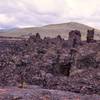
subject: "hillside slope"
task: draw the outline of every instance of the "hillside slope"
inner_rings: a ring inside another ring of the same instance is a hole
[[[33,34],[38,33],[36,32],[41,33],[39,34],[43,37],[47,36],[48,37],[54,37],[58,35],[58,34],[62,36],[63,38],[67,39],[69,31],[77,29],[77,30],[81,31],[82,35],[82,39],[86,39],[86,34],[88,29],[92,29],[93,28],[86,25],[74,22],[68,22],[70,23],[55,24],[48,25],[41,27],[35,27],[25,28],[21,28],[13,30],[7,32],[3,32],[3,34],[1,31],[0,35],[3,36],[9,36],[18,37],[23,36],[21,37],[26,36],[27,37],[28,36],[32,33]],[[100,30],[95,29],[95,39],[99,39],[100,37]]]

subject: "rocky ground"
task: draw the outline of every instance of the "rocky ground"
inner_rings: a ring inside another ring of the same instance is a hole
[[[27,86],[27,88],[20,89],[20,88],[13,87],[9,87],[1,88],[0,91],[0,100],[99,100],[100,98],[100,96],[95,94],[91,95],[88,95],[84,94],[86,95],[74,93],[66,91],[54,90],[45,89],[41,89],[41,87],[37,86]]]
[[[46,37],[42,40],[39,34],[35,34],[37,35],[30,36],[30,38],[26,40],[2,40],[0,43],[0,96],[0,100],[99,100],[100,98],[100,41],[96,41],[88,43],[85,41],[81,41],[79,38],[79,41],[74,41],[75,43],[72,48],[71,45],[71,41],[69,45],[69,40],[65,40],[59,36],[55,37],[57,38],[52,38]],[[80,33],[77,31],[79,35],[80,37]]]

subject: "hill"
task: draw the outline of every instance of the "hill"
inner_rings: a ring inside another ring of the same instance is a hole
[[[14,30],[15,29],[11,30],[10,30],[6,32],[0,32],[1,37],[2,36],[6,36],[19,37],[27,37],[32,34],[40,33],[41,37],[46,37],[44,36],[50,37],[54,37],[58,35],[58,34],[62,36],[63,38],[67,39],[69,31],[77,29],[77,30],[81,31],[82,35],[82,39],[86,39],[85,36],[86,38],[86,34],[88,29],[92,29],[92,27],[82,24],[74,22],[68,22],[70,23],[55,24],[48,25],[40,27],[36,27],[24,28],[18,28]],[[96,29],[95,30],[95,39],[99,39],[100,37],[100,30]]]

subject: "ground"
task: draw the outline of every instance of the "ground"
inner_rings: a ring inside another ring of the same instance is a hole
[[[84,95],[75,93],[62,91],[58,90],[53,90],[43,89],[37,86],[27,86],[27,88],[22,88],[24,89],[15,87],[9,87],[1,88],[0,91],[0,100],[91,100],[89,99],[94,100],[100,100],[100,96],[95,94],[93,95]]]

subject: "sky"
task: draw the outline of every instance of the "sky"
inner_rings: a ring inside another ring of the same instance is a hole
[[[77,22],[92,26],[92,27],[99,28],[100,28],[100,0],[0,0],[0,29],[10,28],[23,27],[36,27],[45,25],[50,24],[64,23],[71,22]]]

